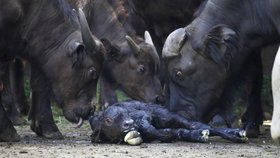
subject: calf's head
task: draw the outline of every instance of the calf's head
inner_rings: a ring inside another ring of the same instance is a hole
[[[101,112],[100,112],[95,116],[91,116],[89,120],[91,127],[93,131],[92,138],[92,142],[97,142],[101,141],[114,143],[118,143],[122,142],[126,134],[130,131],[134,130],[134,122],[132,118],[130,117],[128,112],[126,109],[116,106],[109,106],[108,108]]]
[[[133,99],[146,101],[147,102],[163,102],[161,95],[162,91],[160,81],[158,75],[160,63],[159,57],[154,46],[152,39],[149,33],[146,30],[145,35],[145,42],[141,39],[137,38],[132,39],[130,36],[126,36],[126,42],[119,46],[115,45],[111,43],[107,40],[103,40],[103,43],[106,49],[106,55],[108,62],[104,71],[105,74],[110,71],[111,77],[121,88],[127,95]]]
[[[221,96],[222,93],[225,86],[230,62],[233,55],[237,50],[237,33],[225,26],[220,25],[214,27],[208,31],[208,33],[201,39],[200,44],[193,42],[194,34],[192,34],[194,29],[190,26],[176,30],[169,35],[165,43],[163,50],[163,57],[167,65],[169,77],[168,85],[166,90],[167,100],[166,105],[171,111],[175,111],[191,119],[203,121],[207,121],[205,117],[211,115],[211,111]]]

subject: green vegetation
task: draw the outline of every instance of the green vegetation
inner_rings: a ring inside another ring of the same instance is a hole
[[[269,76],[264,76],[262,88],[262,95],[265,102],[270,110],[272,110],[273,106],[272,88],[271,85],[271,77]]]

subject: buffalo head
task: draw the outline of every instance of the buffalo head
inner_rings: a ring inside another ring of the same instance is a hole
[[[101,112],[100,112],[95,116],[91,116],[89,120],[91,127],[93,131],[92,138],[92,142],[96,142],[103,141],[114,143],[118,143],[122,142],[126,134],[131,131],[134,130],[134,122],[127,110],[121,107],[115,106],[109,106],[108,108]]]
[[[150,34],[146,30],[144,39],[134,37],[126,36],[126,41],[120,45],[115,45],[104,38],[103,43],[106,49],[106,57],[108,61],[105,72],[104,70],[105,75],[110,71],[111,78],[113,78],[120,88],[130,97],[137,100],[142,100],[148,102],[162,102],[161,94],[162,90],[159,78],[158,76],[160,63],[159,57],[155,48]]]
[[[228,68],[233,55],[237,51],[237,47],[234,46],[237,41],[237,33],[225,26],[218,25],[210,29],[197,44],[194,39],[193,30],[196,28],[192,28],[189,24],[189,27],[177,29],[168,36],[163,49],[163,57],[166,62],[168,69],[169,79],[166,93],[168,97],[166,105],[171,111],[175,111],[183,115],[188,118],[207,122],[209,118],[215,110],[213,105],[217,105],[225,86],[228,73]]]
[[[84,119],[87,119],[93,109],[94,111],[95,105],[96,87],[98,78],[100,74],[102,68],[104,52],[105,50],[102,43],[90,32],[85,16],[82,10],[79,10],[79,14],[80,30],[78,30],[69,35],[62,45],[58,49],[57,53],[51,57],[44,67],[47,69],[54,69],[52,70],[46,70],[44,71],[52,74],[47,74],[51,80],[53,92],[56,99],[58,103],[62,107],[64,115],[69,121],[82,123]]]

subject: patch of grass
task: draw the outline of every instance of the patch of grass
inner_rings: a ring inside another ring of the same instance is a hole
[[[262,98],[266,101],[268,108],[272,110],[273,106],[273,99],[272,92],[271,81],[271,77],[269,76],[264,76],[263,80],[262,91],[262,96],[265,98]]]
[[[57,124],[61,124],[65,123],[66,120],[65,120],[62,109],[55,105],[54,105],[51,107],[55,123]]]

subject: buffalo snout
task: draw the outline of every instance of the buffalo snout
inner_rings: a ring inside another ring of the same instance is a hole
[[[163,95],[157,95],[154,100],[155,100],[154,103],[162,105],[165,103],[165,99]]]
[[[134,120],[132,119],[126,119],[128,120],[124,120],[123,124],[122,122],[122,127],[125,132],[129,132],[127,131],[130,130],[133,128],[134,124]]]

